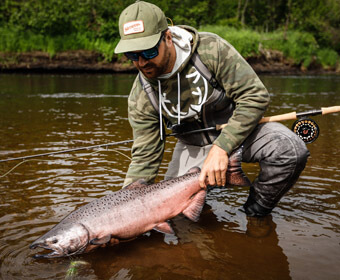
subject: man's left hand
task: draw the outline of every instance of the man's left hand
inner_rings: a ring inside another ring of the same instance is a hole
[[[204,162],[199,178],[200,186],[205,189],[208,185],[215,186],[213,185],[224,186],[226,183],[226,174],[228,166],[228,156],[227,152],[218,146],[214,144],[209,152],[207,157]]]

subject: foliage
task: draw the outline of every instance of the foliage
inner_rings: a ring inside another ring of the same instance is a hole
[[[336,65],[339,61],[339,55],[334,50],[330,49],[319,49],[317,53],[318,62],[321,63],[322,66],[326,68],[331,67],[335,67]]]
[[[312,34],[304,32],[294,31],[289,31],[286,35],[286,39],[282,31],[268,34],[264,34],[264,38],[263,42],[264,48],[270,49],[274,49],[282,51],[285,56],[293,59],[296,64],[301,64],[305,67],[309,66],[313,60],[313,57],[316,56],[319,47],[315,39]]]
[[[65,35],[49,36],[47,35],[37,34],[30,31],[23,33],[18,29],[10,29],[0,28],[0,33],[2,36],[0,42],[0,50],[5,51],[19,52],[36,51],[43,51],[48,53],[53,57],[57,52],[69,50],[77,50],[81,49],[97,51],[103,55],[106,61],[112,61],[114,54],[114,49],[118,41],[118,38],[114,41],[107,41],[102,38],[92,38],[83,33],[73,33]]]
[[[251,0],[175,0],[171,1],[161,0],[148,0],[160,7],[165,13],[176,25],[181,24],[193,25],[198,28],[203,25],[229,23],[235,27],[248,27],[259,31],[270,32],[284,28],[295,29],[312,33],[320,45],[333,44],[332,39],[340,28],[340,0]],[[75,32],[87,32],[94,33],[96,37],[111,39],[118,36],[117,24],[120,12],[135,0],[27,0],[23,1],[17,0],[1,0],[0,5],[0,26],[16,26],[24,30],[29,30],[33,32],[51,36],[69,34]]]
[[[17,27],[24,31],[30,30],[34,33],[42,34],[46,36],[52,36],[65,35],[77,32],[86,33],[90,33],[94,36],[106,39],[111,39],[118,36],[118,25],[117,21],[120,13],[125,5],[134,2],[132,1],[102,0],[80,0],[76,1],[72,0],[28,0],[19,2],[11,0],[2,0],[5,2],[0,4],[0,11],[5,12],[0,19],[1,26],[12,27]]]
[[[296,61],[306,66],[316,57],[318,62],[330,65],[335,61],[336,53],[340,53],[340,0],[219,0],[175,0],[171,1],[161,0],[148,0],[160,7],[175,25],[191,25],[197,28],[204,27],[226,38],[245,56],[258,53],[258,46],[260,42],[267,47],[278,49]],[[22,51],[35,49],[47,51],[51,54],[61,50],[82,48],[101,51],[108,60],[112,59],[115,43],[119,39],[118,20],[121,11],[136,0],[0,0],[0,50]],[[226,26],[230,28],[226,31]]]
[[[339,56],[336,51],[328,48],[320,48],[315,38],[311,33],[296,31],[288,31],[285,35],[285,31],[267,32],[258,32],[247,29],[237,29],[224,26],[217,26],[210,25],[206,26],[202,26],[200,30],[216,33],[230,43],[239,51],[242,56],[247,57],[254,55],[259,54],[260,48],[278,50],[282,52],[284,56],[292,59],[295,64],[308,68],[313,61],[319,63],[324,67],[335,67],[339,59]]]
[[[224,26],[216,25],[209,25],[205,26],[202,26],[200,30],[214,33],[225,39],[238,50],[242,56],[247,57],[258,54],[259,52],[259,45],[261,36],[258,32],[247,29],[237,30],[239,29]]]

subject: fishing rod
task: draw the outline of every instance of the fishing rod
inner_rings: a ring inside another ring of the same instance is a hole
[[[333,113],[340,112],[340,106],[334,106],[330,107],[323,107],[320,109],[297,113],[298,112],[292,112],[284,114],[271,116],[267,117],[263,117],[259,122],[259,124],[269,122],[273,122],[291,120],[296,120],[293,125],[292,129],[303,141],[307,143],[311,143],[315,141],[319,134],[319,128],[317,123],[313,120],[308,117],[322,114],[323,115]],[[78,151],[112,146],[115,145],[127,144],[133,142],[133,140],[124,140],[126,141],[113,142],[105,144],[95,145],[64,150],[46,153],[39,154],[20,157],[12,158],[0,160],[0,163],[5,162],[17,160],[25,160],[34,158]],[[166,134],[166,137],[180,135],[178,134],[184,135],[207,131],[220,130],[224,128],[228,124],[224,124],[220,125],[216,125],[216,127],[211,127],[189,131],[182,133],[174,133]]]
[[[259,124],[269,122],[276,122],[290,120],[297,120],[293,123],[292,128],[293,132],[295,133],[307,144],[314,142],[318,138],[320,129],[316,122],[309,116],[322,115],[333,113],[340,112],[340,106],[332,106],[330,107],[321,107],[321,109],[307,111],[298,113],[294,112],[272,116],[267,117],[263,117],[259,122]],[[215,129],[223,129],[227,124],[217,125]]]

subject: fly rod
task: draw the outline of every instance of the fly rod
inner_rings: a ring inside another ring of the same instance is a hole
[[[315,141],[319,134],[319,128],[315,121],[307,117],[321,114],[324,115],[326,114],[340,112],[340,106],[333,106],[331,107],[323,107],[320,109],[297,113],[298,112],[292,112],[284,114],[271,116],[267,117],[263,117],[259,122],[259,124],[267,122],[273,122],[289,120],[297,120],[293,125],[292,129],[304,142],[309,143]],[[0,163],[3,162],[18,160],[25,160],[33,158],[53,155],[78,151],[112,146],[115,145],[127,144],[133,142],[133,140],[128,140],[109,143],[105,144],[95,145],[64,150],[46,153],[39,154],[20,157],[12,158],[0,160]],[[224,128],[228,124],[224,124],[220,125],[216,125],[216,127],[211,127],[189,131],[181,133],[171,133],[166,135],[167,137],[170,136],[184,135],[201,132],[216,130],[220,130]]]
[[[298,112],[292,112],[284,114],[266,117],[263,117],[259,122],[259,124],[269,122],[276,122],[290,120],[296,120],[292,127],[293,132],[297,134],[304,142],[308,144],[314,142],[318,138],[320,129],[316,122],[308,116],[323,115],[333,113],[340,112],[340,106],[333,106],[331,107],[323,107],[320,109],[297,113]],[[217,125],[216,128],[218,130],[222,129],[228,124],[224,124],[220,125]]]

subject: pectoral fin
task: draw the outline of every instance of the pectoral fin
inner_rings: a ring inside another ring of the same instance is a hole
[[[111,238],[111,235],[108,235],[104,236],[100,238],[96,238],[92,239],[89,243],[92,245],[102,245],[107,243],[110,242]]]
[[[172,234],[176,234],[175,233],[172,228],[168,222],[164,222],[159,224],[154,227],[154,230],[158,231],[162,233]]]
[[[197,222],[199,218],[199,217],[205,202],[206,192],[207,191],[202,189],[202,190],[195,194],[192,198],[191,202],[187,208],[183,211],[183,213],[186,217],[195,222]]]

